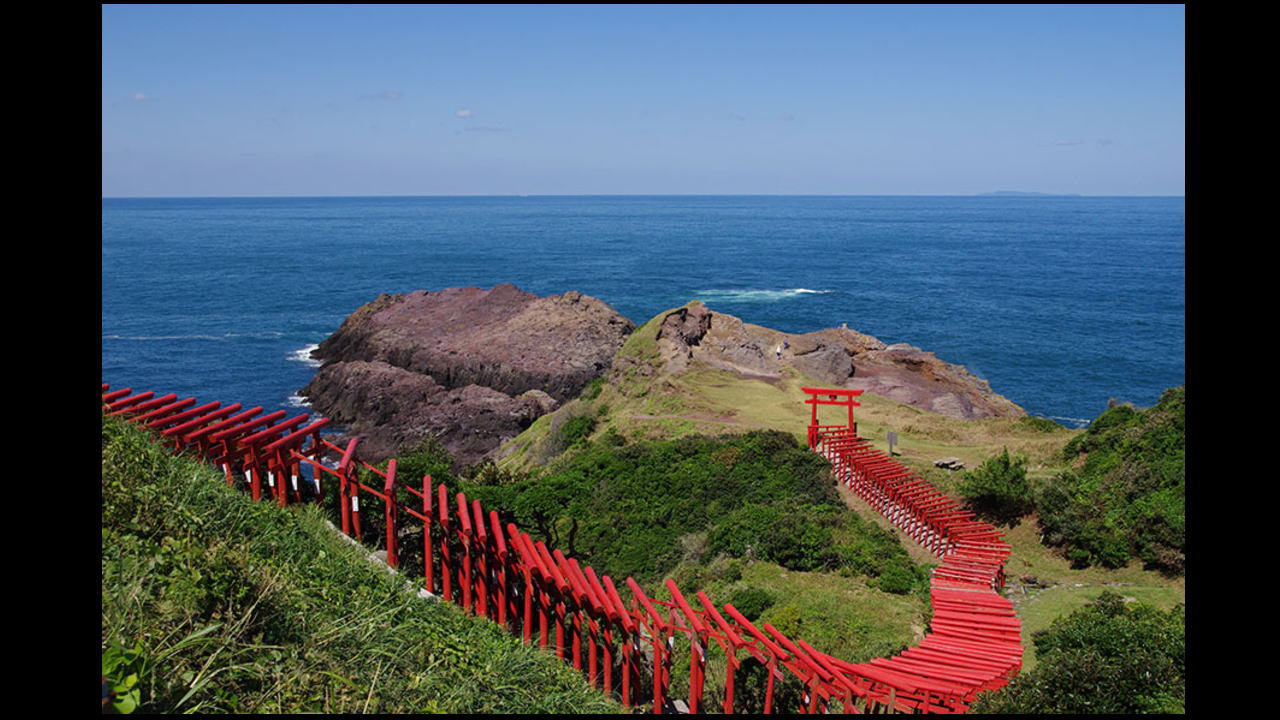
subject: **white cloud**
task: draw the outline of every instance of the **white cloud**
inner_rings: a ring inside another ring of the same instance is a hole
[[[469,109],[460,109],[455,112],[456,117],[465,119],[470,118],[474,116],[474,112]]]

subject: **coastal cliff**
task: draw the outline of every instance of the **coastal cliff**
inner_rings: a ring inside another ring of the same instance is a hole
[[[562,402],[576,396],[587,383],[608,369],[613,356],[634,329],[634,324],[600,300],[575,292],[543,298],[506,283],[487,290],[474,287],[382,295],[352,313],[335,333],[320,344],[311,356],[324,362],[312,381],[299,392],[314,408],[362,439],[361,456],[375,462],[413,445],[428,435],[434,435],[463,463],[474,462]]]
[[[604,302],[576,292],[542,298],[506,283],[487,290],[473,287],[380,296],[352,313],[312,354],[324,363],[301,393],[318,410],[361,440],[361,457],[375,462],[410,448],[431,434],[462,464],[475,463],[523,433],[541,417],[563,408],[552,421],[554,428],[577,411],[571,403],[596,377],[618,388],[622,396],[647,397],[631,411],[639,419],[680,416],[735,425],[735,394],[749,391],[733,383],[764,383],[780,394],[799,382],[857,389],[912,407],[958,419],[1021,417],[1026,413],[967,370],[910,345],[886,345],[876,338],[846,328],[791,334],[748,323],[695,302],[660,314],[638,329]],[[714,387],[689,389],[689,382],[715,373]],[[724,394],[719,402],[708,402],[708,394]]]
[[[790,334],[743,322],[734,316],[713,312],[700,302],[696,301],[662,315],[655,337],[658,363],[652,366],[661,375],[674,375],[696,365],[727,371],[743,377],[771,381],[781,380],[789,367],[826,386],[857,389],[924,410],[959,419],[1025,416],[1025,410],[991,390],[990,385],[961,366],[940,360],[935,354],[907,344],[886,345],[875,337],[845,328],[821,330],[802,334]],[[615,363],[614,372],[625,372],[628,366],[636,366],[635,357],[624,354]]]

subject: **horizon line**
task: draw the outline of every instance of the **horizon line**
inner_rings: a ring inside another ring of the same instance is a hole
[[[1144,198],[1185,198],[1185,194],[1126,194],[1122,195],[1042,192],[1026,191],[988,191],[977,193],[916,193],[912,194],[892,193],[473,193],[451,194],[387,194],[255,195],[101,195],[102,200],[136,199],[143,200],[174,199],[340,199],[363,198],[498,198],[567,197],[989,197],[993,196],[1009,198],[1024,197],[1052,197],[1099,198],[1121,197]]]

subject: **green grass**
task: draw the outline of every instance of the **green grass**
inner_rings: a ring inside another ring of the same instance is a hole
[[[928,609],[927,601],[918,595],[895,595],[869,587],[863,578],[851,578],[825,573],[791,571],[772,563],[756,562],[744,567],[740,580],[713,584],[707,594],[713,599],[728,598],[740,587],[756,587],[771,593],[778,600],[759,617],[758,627],[767,621],[791,638],[801,638],[822,651],[850,662],[862,662],[896,653],[922,640]]]
[[[469,617],[452,605],[418,598],[404,579],[370,563],[361,551],[338,536],[314,507],[280,509],[229,488],[216,470],[167,454],[139,429],[104,419],[102,455],[102,648],[104,672],[121,694],[121,709],[152,713],[298,712],[469,713],[610,713],[622,710],[554,657],[527,646],[488,620]]]

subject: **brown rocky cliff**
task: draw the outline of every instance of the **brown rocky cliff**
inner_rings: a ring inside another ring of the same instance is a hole
[[[326,362],[361,360],[379,362],[431,377],[447,389],[479,384],[511,395],[538,388],[562,402],[576,396],[587,383],[604,371],[635,325],[601,301],[575,292],[541,298],[507,283],[488,290],[472,287],[380,297],[352,314],[334,335],[322,342],[312,356]]]
[[[316,409],[362,439],[362,458],[374,462],[414,445],[427,434],[437,435],[462,464],[475,462],[560,402],[575,397],[589,381],[603,373],[635,325],[601,301],[575,292],[542,298],[506,283],[487,290],[473,287],[381,296],[355,311],[312,355],[325,363],[301,394]]]
[[[992,391],[988,382],[969,373],[964,367],[939,360],[935,354],[905,344],[887,346],[875,337],[847,329],[828,329],[802,334],[790,334],[743,322],[734,316],[713,312],[697,301],[669,313],[661,322],[656,339],[663,374],[675,374],[695,363],[765,380],[781,379],[783,368],[789,365],[826,386],[858,389],[939,414],[966,419],[989,417],[1018,417],[1026,415],[1020,407]],[[614,371],[621,371],[628,360],[620,359]]]

